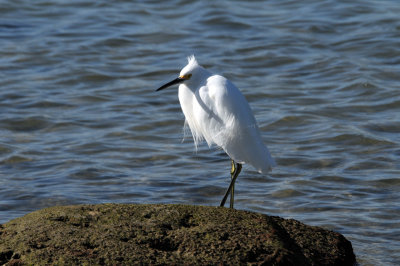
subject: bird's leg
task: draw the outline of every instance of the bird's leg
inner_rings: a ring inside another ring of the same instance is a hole
[[[235,166],[235,164],[233,160],[231,160],[232,167],[231,168],[231,182],[221,202],[220,207],[223,207],[224,206],[227,199],[227,197],[231,191],[231,189],[234,185],[233,179],[233,175]]]
[[[233,184],[231,188],[230,195],[230,208],[233,208],[234,198],[235,181],[233,181]],[[235,163],[232,159],[231,161],[231,172],[230,170],[231,178],[231,183],[232,181],[236,170],[235,166]]]
[[[232,159],[231,178],[231,182],[221,202],[220,206],[223,207],[227,199],[227,197],[231,192],[230,204],[230,208],[233,208],[234,198],[234,186],[236,179],[241,171],[242,165],[238,163],[235,163]]]
[[[235,163],[232,159],[231,177],[231,182],[233,182],[233,184],[231,190],[230,204],[230,208],[233,208],[234,202],[234,191],[236,178],[237,178],[241,171],[242,165],[238,163]]]

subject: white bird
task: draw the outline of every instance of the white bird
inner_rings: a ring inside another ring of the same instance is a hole
[[[223,149],[231,159],[232,163],[231,172],[231,182],[219,206],[223,207],[230,192],[230,208],[233,208],[234,196],[234,187],[235,181],[241,170],[242,164],[247,163],[251,165],[260,173],[267,173],[272,167],[276,165],[267,148],[262,141],[256,121],[249,105],[245,98],[236,86],[223,76],[212,74],[198,64],[194,56],[188,56],[188,63],[181,71],[179,77],[157,89],[157,91],[164,89],[175,84],[179,84],[179,99],[182,110],[186,119],[185,125],[189,125],[194,141],[196,147],[201,140],[205,139],[209,146],[215,144]]]

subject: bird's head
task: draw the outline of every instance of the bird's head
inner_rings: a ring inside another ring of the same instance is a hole
[[[194,82],[202,77],[203,77],[203,73],[205,72],[205,69],[200,66],[197,62],[194,56],[195,55],[192,55],[188,57],[188,63],[181,71],[178,78],[175,79],[165,84],[156,90],[157,91],[161,90],[176,84],[185,83],[190,83]]]

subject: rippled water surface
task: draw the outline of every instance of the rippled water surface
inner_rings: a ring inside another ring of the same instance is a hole
[[[186,63],[186,55],[195,54],[200,64],[212,71],[225,75],[239,87],[250,103],[260,127],[263,138],[278,164],[271,174],[262,176],[246,165],[237,182],[236,208],[296,219],[343,233],[352,243],[360,265],[394,265],[400,263],[400,45],[400,5],[399,1],[318,1],[163,1],[52,1],[4,0],[0,6],[0,224],[46,206],[85,203],[118,202],[145,203],[174,203],[218,205],[229,182],[230,159],[220,150],[201,145],[196,153],[189,133],[184,139],[183,124],[184,118],[179,105],[176,87],[155,93],[157,87],[175,77]]]

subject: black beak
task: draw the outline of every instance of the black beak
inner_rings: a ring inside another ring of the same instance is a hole
[[[163,90],[164,89],[173,85],[178,84],[186,80],[183,78],[178,77],[178,78],[175,79],[165,84],[156,90],[157,91]]]

